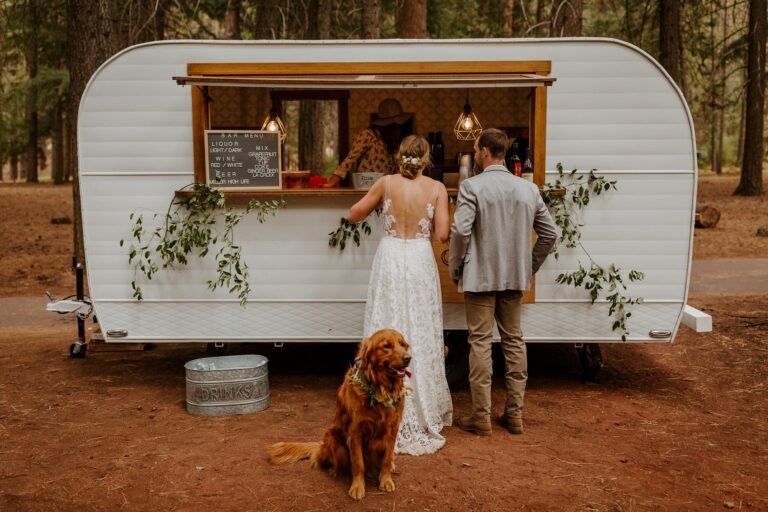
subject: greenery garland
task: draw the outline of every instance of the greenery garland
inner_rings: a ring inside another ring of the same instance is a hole
[[[366,219],[357,223],[350,223],[345,217],[341,217],[339,226],[336,230],[329,233],[329,247],[339,247],[340,252],[346,248],[346,242],[350,237],[354,241],[355,245],[359,247],[361,238],[361,232],[366,235],[370,235],[372,231],[371,227]]]
[[[162,268],[172,267],[176,264],[187,265],[187,256],[195,250],[201,259],[208,254],[210,247],[220,244],[216,254],[217,278],[206,282],[212,291],[225,286],[230,294],[237,293],[241,305],[245,305],[250,291],[248,266],[241,258],[241,246],[234,243],[234,229],[243,217],[255,211],[258,222],[263,223],[268,215],[276,215],[278,209],[286,206],[285,200],[260,201],[253,198],[244,210],[237,212],[225,205],[225,197],[222,191],[213,189],[205,184],[196,183],[185,186],[182,190],[192,187],[194,194],[188,197],[172,199],[163,218],[164,222],[150,231],[145,230],[143,214],[130,213],[130,220],[134,221],[131,231],[136,244],[131,243],[129,247],[129,263],[134,265],[133,298],[143,300],[142,288],[137,284],[136,275],[139,271],[149,280]],[[219,218],[223,219],[223,231],[216,230]],[[152,219],[156,219],[161,215],[155,212]],[[124,247],[124,240],[120,239],[120,246]]]
[[[612,330],[621,330],[623,342],[630,333],[625,323],[631,315],[626,306],[643,303],[642,297],[631,297],[625,294],[627,287],[622,270],[612,263],[606,268],[595,261],[581,242],[581,225],[575,218],[575,212],[583,210],[589,203],[592,195],[598,196],[612,189],[617,191],[616,180],[609,181],[604,177],[595,175],[596,169],[591,169],[588,175],[576,175],[578,169],[573,169],[569,174],[564,173],[562,165],[558,162],[557,167],[558,175],[554,182],[547,183],[542,188],[542,195],[545,203],[551,210],[555,223],[560,229],[560,234],[552,252],[556,260],[559,259],[561,247],[580,248],[590,261],[589,269],[585,268],[579,259],[579,267],[577,271],[560,273],[556,279],[556,283],[582,287],[589,292],[592,304],[598,299],[601,293],[605,293],[605,298],[609,303],[608,316],[614,316],[615,320],[612,325]],[[631,282],[642,281],[645,276],[641,271],[630,270],[625,277]],[[564,198],[559,193],[564,188],[566,193]]]

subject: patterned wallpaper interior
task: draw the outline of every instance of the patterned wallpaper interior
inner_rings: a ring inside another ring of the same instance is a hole
[[[259,129],[271,108],[269,97],[269,91],[265,89],[246,87],[211,87],[208,92],[213,100],[210,106],[211,118],[211,124],[214,129],[228,128]]]
[[[465,103],[467,89],[355,89],[350,92],[349,111],[350,146],[357,133],[368,126],[370,113],[375,112],[381,100],[390,97],[399,100],[404,111],[414,113],[414,132],[426,137],[429,131],[443,131],[446,164],[460,151],[472,151],[471,141],[458,141],[453,134],[453,127]],[[211,109],[211,120],[213,128],[259,128],[270,109],[269,93],[268,89],[252,88],[214,87],[209,90],[213,101]],[[469,90],[470,103],[483,127],[514,127],[527,126],[529,115],[529,102],[527,98],[531,88],[482,88]]]
[[[351,91],[349,107],[350,117],[350,136],[351,140],[358,132],[368,126],[370,113],[376,112],[379,102],[388,97],[397,99],[401,103],[404,112],[414,112],[414,132],[426,138],[429,132],[442,131],[446,163],[460,151],[472,151],[473,141],[458,141],[453,133],[453,128],[466,101],[467,89],[432,89],[398,90],[358,89]],[[531,88],[484,88],[469,90],[469,101],[473,111],[484,128],[495,127],[516,127],[528,125],[529,107],[528,95]]]

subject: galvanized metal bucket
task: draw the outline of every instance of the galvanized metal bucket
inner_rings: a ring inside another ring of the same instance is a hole
[[[188,413],[197,416],[221,416],[246,414],[266,409],[269,404],[269,390],[267,364],[267,358],[260,355],[238,355],[195,359],[185,364],[186,380],[186,400]]]

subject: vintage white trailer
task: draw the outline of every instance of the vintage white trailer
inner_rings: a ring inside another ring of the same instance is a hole
[[[107,342],[357,342],[361,336],[368,275],[380,232],[341,252],[328,246],[328,234],[360,195],[284,195],[289,205],[263,224],[247,218],[235,233],[250,266],[252,291],[246,308],[224,291],[210,292],[205,282],[216,274],[213,259],[192,259],[188,266],[159,273],[150,281],[141,281],[145,300],[132,299],[133,268],[119,241],[130,237],[130,212],[165,211],[175,192],[200,177],[200,130],[214,127],[213,114],[200,105],[216,86],[247,87],[255,91],[343,89],[349,92],[349,134],[364,126],[366,117],[384,96],[397,97],[406,111],[416,112],[417,131],[423,134],[452,125],[469,91],[474,109],[485,126],[531,123],[538,179],[552,179],[558,161],[567,169],[596,170],[617,183],[618,190],[594,199],[584,214],[583,242],[597,262],[643,271],[646,279],[631,285],[628,293],[645,301],[631,308],[628,342],[672,342],[683,318],[690,276],[697,175],[696,148],[692,118],[680,90],[655,60],[637,47],[614,39],[314,41],[164,41],[133,46],[112,57],[92,77],[82,98],[77,126],[82,209],[90,297]],[[536,277],[534,302],[523,305],[523,329],[526,342],[604,343],[621,341],[621,333],[612,330],[605,301],[591,302],[586,292],[554,283],[559,272],[575,270],[583,254],[573,249],[547,261]],[[463,304],[445,301],[445,330],[465,329]],[[260,122],[268,106],[262,97],[251,104],[240,103],[231,108]],[[306,78],[282,84],[285,75]],[[535,111],[546,114],[532,121]],[[469,149],[454,143],[453,150]]]

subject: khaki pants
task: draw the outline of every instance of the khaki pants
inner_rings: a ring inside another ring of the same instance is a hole
[[[475,420],[481,422],[490,422],[491,404],[492,359],[491,353],[494,319],[496,320],[501,337],[501,346],[505,358],[506,374],[505,379],[507,396],[504,414],[508,417],[522,417],[524,394],[527,381],[527,356],[520,323],[522,292],[517,290],[505,290],[507,291],[477,293],[465,292],[465,302],[466,316],[469,333],[470,353],[469,360],[470,370],[469,379],[473,403]]]

